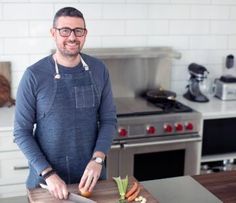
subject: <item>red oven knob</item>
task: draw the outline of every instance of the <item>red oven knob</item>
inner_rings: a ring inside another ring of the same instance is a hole
[[[157,129],[153,126],[147,126],[146,129],[147,134],[155,134],[156,130]]]
[[[175,130],[178,132],[183,131],[183,125],[180,123],[176,123],[175,126]]]
[[[187,131],[188,130],[193,130],[193,124],[191,123],[186,123],[185,127]]]
[[[119,136],[123,137],[127,136],[128,133],[126,129],[124,128],[119,128],[118,130]]]
[[[172,126],[169,124],[165,124],[164,127],[164,131],[168,133],[171,133],[173,130]]]

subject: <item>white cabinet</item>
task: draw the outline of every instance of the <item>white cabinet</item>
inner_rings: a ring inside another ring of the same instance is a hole
[[[25,182],[28,172],[28,164],[26,159],[15,143],[13,141],[13,122],[14,108],[0,108],[0,198],[13,196],[26,195],[26,191]]]

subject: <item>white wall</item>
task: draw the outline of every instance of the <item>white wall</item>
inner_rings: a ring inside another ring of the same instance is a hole
[[[87,22],[88,34],[86,46],[90,48],[97,47],[115,47],[158,46],[171,46],[182,53],[182,60],[175,60],[173,66],[173,76],[172,89],[180,94],[184,92],[189,76],[187,69],[188,65],[192,62],[200,63],[206,67],[210,72],[210,79],[218,77],[223,73],[231,73],[235,74],[235,67],[231,70],[226,70],[225,65],[225,57],[229,54],[236,54],[236,0],[79,0],[0,0],[0,61],[6,61],[7,60],[12,62],[13,79],[13,94],[15,95],[19,81],[26,67],[48,54],[54,47],[54,43],[50,36],[49,30],[51,26],[53,16],[58,9],[65,6],[74,6],[83,12]]]

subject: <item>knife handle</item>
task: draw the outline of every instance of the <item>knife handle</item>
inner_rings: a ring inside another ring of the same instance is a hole
[[[41,188],[49,190],[48,186],[45,184],[41,183],[39,184]]]

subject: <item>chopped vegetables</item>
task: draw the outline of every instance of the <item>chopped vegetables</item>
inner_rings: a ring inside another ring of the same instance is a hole
[[[113,177],[113,178],[117,185],[120,196],[119,203],[133,202],[133,201],[142,203],[146,203],[147,201],[147,199],[141,196],[139,196],[141,188],[138,182],[136,181],[135,180],[131,186],[130,187],[128,191],[128,176],[125,176],[127,177],[123,179],[122,180],[120,176],[118,177]]]
[[[139,195],[140,189],[140,187],[137,187],[137,190],[132,194],[128,197],[128,202],[130,202],[134,200],[135,200],[135,198]]]
[[[115,181],[117,185],[120,196],[120,200],[125,200],[125,195],[127,190],[128,184],[128,176],[125,177],[127,178],[121,179],[120,175],[119,177],[113,177],[113,178]]]
[[[135,181],[132,186],[131,186],[129,190],[126,194],[127,195],[125,195],[128,201],[129,202],[133,201],[138,196],[140,192],[140,184],[139,186],[138,182]]]
[[[135,202],[146,203],[147,201],[147,199],[142,196],[139,196],[135,198]]]
[[[138,188],[138,183],[136,182],[134,182],[132,186],[126,194],[125,197],[127,198],[133,194]]]

